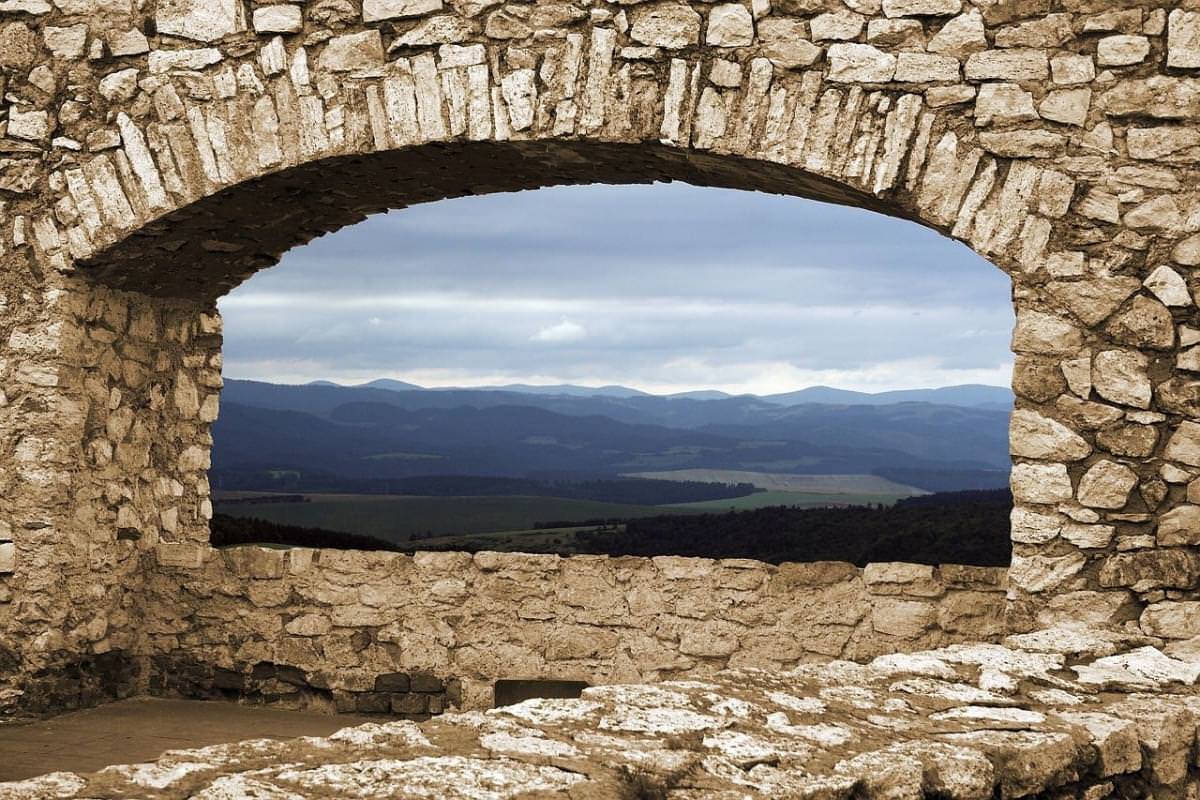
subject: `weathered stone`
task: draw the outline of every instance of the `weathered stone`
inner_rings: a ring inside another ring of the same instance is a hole
[[[368,22],[375,22],[387,20],[422,16],[442,10],[443,6],[442,0],[363,0],[363,21]]]
[[[1102,564],[1099,577],[1101,587],[1128,587],[1140,592],[1163,588],[1190,589],[1200,584],[1200,555],[1191,551],[1174,548],[1121,553],[1108,557]]]
[[[1146,607],[1139,620],[1140,627],[1147,634],[1168,638],[1177,639],[1200,636],[1200,602],[1192,601],[1155,603]]]
[[[1014,351],[1038,354],[1068,354],[1077,352],[1082,344],[1082,332],[1062,317],[1031,310],[1018,313],[1011,346]]]
[[[1059,54],[1050,59],[1050,65],[1053,82],[1060,85],[1076,85],[1090,82],[1095,79],[1095,67],[1093,59],[1089,56],[1074,54]]]
[[[235,0],[160,0],[157,7],[156,24],[159,33],[171,35],[203,42],[213,42],[246,28],[243,5]]]
[[[256,7],[253,13],[253,26],[255,31],[259,33],[300,33],[303,29],[303,22],[301,10],[299,6],[288,4],[273,5]]]
[[[374,69],[383,66],[384,56],[381,37],[378,31],[371,30],[335,37],[327,43],[319,58],[319,65],[322,70],[337,72]]]
[[[898,57],[894,80],[901,82],[923,83],[934,82],[954,82],[959,80],[959,64],[957,59],[947,56],[906,52],[901,52]]]
[[[1031,131],[1016,130],[1003,132],[989,132],[980,134],[980,143],[987,150],[995,155],[1007,158],[1052,158],[1057,156],[1066,148],[1066,139],[1062,135],[1046,131]]]
[[[1165,458],[1194,466],[1200,466],[1200,424],[1186,420],[1181,422],[1171,435],[1169,439],[1163,454]]]
[[[1036,504],[1052,504],[1071,499],[1073,495],[1072,486],[1065,464],[1046,464],[1018,463],[1013,466],[1010,479],[1013,495],[1018,501]]]
[[[1014,554],[1010,568],[1010,581],[1016,586],[1030,593],[1039,593],[1051,590],[1057,590],[1066,582],[1080,573],[1087,561],[1086,557],[1078,552],[1069,555],[1057,557],[1045,556],[1022,556]]]
[[[714,5],[709,13],[705,40],[706,44],[722,47],[732,47],[747,46],[753,43],[754,35],[754,25],[752,16],[745,6],[735,3]]]
[[[1151,298],[1140,295],[1135,297],[1129,306],[1112,317],[1106,326],[1106,330],[1115,341],[1141,348],[1160,350],[1167,350],[1172,348],[1175,342],[1174,324],[1170,311],[1161,303]]]
[[[996,83],[987,83],[980,87],[975,105],[975,124],[981,126],[1022,122],[1038,119],[1038,114],[1034,107],[1032,94],[1024,90],[1018,84]]]
[[[1105,350],[1093,356],[1092,375],[1093,387],[1099,395],[1114,402],[1138,408],[1149,408],[1152,392],[1151,386],[1147,371],[1147,358],[1138,352],[1119,350]]]
[[[1179,69],[1200,69],[1200,12],[1188,11],[1178,8],[1170,12],[1168,23],[1167,57],[1167,66]]]
[[[1116,35],[1103,38],[1099,41],[1097,48],[1097,63],[1102,66],[1127,66],[1140,63],[1149,55],[1150,47],[1149,40],[1143,36]]]
[[[1085,440],[1073,431],[1055,420],[1045,417],[1034,411],[1018,410],[1012,413],[1010,425],[1010,453],[1015,456],[1058,461],[1075,461],[1084,458],[1091,453],[1091,448]]]
[[[1038,106],[1038,112],[1042,118],[1057,122],[1081,127],[1086,124],[1092,96],[1092,90],[1084,88],[1076,89],[1061,89],[1050,92]]]
[[[802,21],[769,17],[758,22],[758,38],[762,48],[762,54],[779,66],[791,69],[813,65],[821,56],[824,50],[807,40]]]
[[[635,40],[644,44],[672,49],[677,49],[697,44],[700,36],[701,18],[690,6],[672,3],[664,3],[637,7],[631,13],[630,37]]]
[[[863,15],[845,10],[840,10],[819,15],[810,20],[809,27],[813,41],[844,41],[857,39],[865,28],[866,19]]]
[[[1082,477],[1078,489],[1078,500],[1082,505],[1094,508],[1119,509],[1125,507],[1130,492],[1137,483],[1137,474],[1124,465],[1109,461],[1103,460],[1092,465]]]
[[[1157,541],[1160,546],[1172,546],[1200,544],[1200,505],[1188,505],[1180,505],[1160,516],[1157,532]]]
[[[992,50],[974,53],[968,57],[965,67],[966,78],[973,81],[1000,80],[1020,81],[1027,80],[1045,80],[1049,75],[1049,63],[1045,52],[1040,50],[1013,49],[1011,50]]]
[[[884,14],[889,17],[922,16],[952,16],[958,14],[962,9],[961,0],[883,0],[882,6]]]
[[[1192,305],[1192,299],[1184,279],[1173,269],[1166,265],[1159,265],[1142,284],[1157,297],[1165,306],[1178,307],[1185,307]]]
[[[870,45],[838,43],[830,46],[827,55],[830,65],[829,79],[838,82],[854,82],[881,83],[891,81],[896,71],[897,58]]]
[[[1156,429],[1152,426],[1146,425],[1128,424],[1114,426],[1105,428],[1098,432],[1096,438],[1098,446],[1115,455],[1142,458],[1150,456],[1153,452],[1158,439]]]
[[[1200,119],[1200,81],[1162,76],[1121,81],[1102,95],[1100,104],[1110,116],[1146,116],[1164,119]]]

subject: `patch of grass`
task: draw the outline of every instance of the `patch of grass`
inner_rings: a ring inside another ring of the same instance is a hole
[[[515,537],[517,532],[529,531],[538,523],[550,520],[585,522],[589,520],[637,518],[663,514],[666,507],[618,504],[547,497],[501,496],[464,497],[431,497],[380,495],[313,495],[306,495],[307,502],[292,502],[218,505],[221,512],[235,516],[256,517],[280,524],[334,530],[382,538],[408,546],[410,536],[416,536],[412,544],[419,547],[430,535],[442,537],[476,534]]]

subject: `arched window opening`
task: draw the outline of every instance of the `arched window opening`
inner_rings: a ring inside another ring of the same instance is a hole
[[[212,541],[363,549],[749,558],[773,563],[810,561],[953,563],[1004,566],[1009,562],[1008,417],[1012,406],[1009,338],[1013,323],[1007,276],[961,245],[917,225],[854,208],[756,193],[661,184],[555,188],[444,201],[385,214],[295,251],[224,298],[226,377],[210,475],[216,503]]]

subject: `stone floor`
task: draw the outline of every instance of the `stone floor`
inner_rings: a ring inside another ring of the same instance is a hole
[[[154,760],[168,750],[202,747],[226,742],[259,738],[289,739],[305,735],[326,736],[346,726],[368,721],[365,717],[324,715],[237,705],[233,703],[139,698],[115,703],[28,724],[0,726],[0,781],[15,781],[57,771],[90,773],[111,765]]]
[[[1197,729],[1200,724],[1200,639],[1171,643],[1113,631],[1058,629],[1010,637],[1002,644],[957,645],[920,653],[879,657],[869,664],[833,662],[783,672],[727,671],[707,680],[588,688],[579,699],[532,700],[487,712],[447,714],[420,725],[404,721],[366,723],[325,736],[253,740],[166,753],[151,763],[59,772],[0,786],[0,800],[119,798],[218,800],[305,800],[312,798],[435,798],[439,800],[576,800],[802,798],[813,800],[954,798],[978,800],[1042,797],[1058,800],[1100,800],[1107,797],[1183,800],[1200,796]]]

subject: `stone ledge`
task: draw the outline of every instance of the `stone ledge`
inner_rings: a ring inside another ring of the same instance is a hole
[[[1200,641],[1158,649],[1155,640],[1112,631],[1075,628],[1012,636],[1002,645],[966,644],[906,655],[883,656],[866,665],[836,661],[784,671],[726,671],[706,679],[590,688],[578,700],[531,700],[499,710],[446,715],[421,725],[401,720],[346,728],[326,738],[252,741],[163,754],[155,763],[112,767],[90,774],[57,773],[0,787],[0,800],[36,797],[77,798],[104,796],[179,798],[355,796],[365,798],[408,796],[457,798],[624,797],[636,787],[673,800],[764,797],[913,798],[928,796],[974,800],[1036,796],[1089,799],[1113,796],[1190,797],[1200,788],[1200,773],[1192,759],[1200,711]]]

